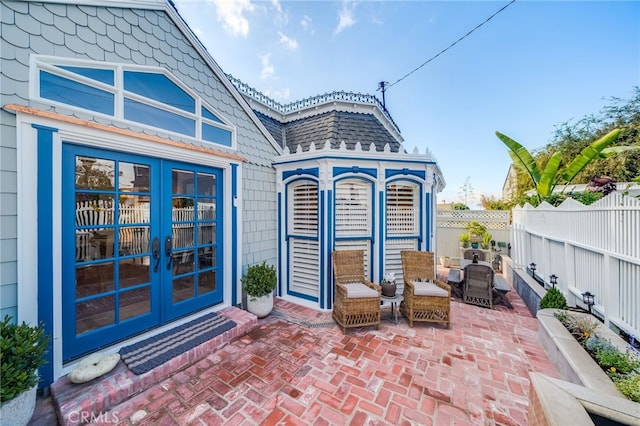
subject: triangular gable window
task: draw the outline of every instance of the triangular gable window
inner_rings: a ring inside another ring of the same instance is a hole
[[[38,70],[35,91],[39,100],[49,101],[110,116],[117,119],[133,122],[185,136],[234,148],[234,127],[194,92],[162,69],[149,67],[130,67],[119,64],[96,63],[87,61],[40,57],[34,62]]]

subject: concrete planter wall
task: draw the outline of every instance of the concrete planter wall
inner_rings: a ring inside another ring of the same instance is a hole
[[[556,309],[543,309],[536,312],[539,323],[538,337],[548,356],[567,381],[552,378],[539,373],[530,373],[531,384],[528,419],[531,425],[562,425],[567,424],[594,425],[640,425],[640,405],[629,400],[619,392],[612,381],[555,316]],[[627,345],[618,335],[601,324],[596,330],[595,334],[608,340],[621,350],[626,350]],[[591,315],[573,312],[572,315]]]

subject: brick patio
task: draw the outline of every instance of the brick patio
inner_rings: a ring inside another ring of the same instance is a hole
[[[175,373],[158,384],[101,414],[105,420],[119,419],[120,424],[204,425],[270,425],[281,424],[304,425],[381,424],[404,425],[527,425],[529,383],[528,372],[534,371],[560,377],[537,340],[537,323],[515,292],[511,291],[508,296],[515,309],[498,306],[491,310],[452,301],[452,325],[450,331],[439,325],[420,323],[411,328],[403,317],[397,325],[384,319],[378,331],[373,327],[351,330],[345,335],[331,322],[330,313],[320,313],[277,299],[274,314],[258,321],[256,328],[193,365]],[[51,424],[56,420],[50,399],[40,400],[31,424]],[[382,316],[390,316],[386,309]]]

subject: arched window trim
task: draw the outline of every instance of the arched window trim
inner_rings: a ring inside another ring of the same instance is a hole
[[[187,138],[202,143],[209,143],[236,150],[236,128],[223,114],[210,104],[205,101],[192,89],[186,85],[167,70],[159,67],[91,61],[47,56],[33,56],[31,60],[30,73],[30,99],[49,105],[63,107],[67,109],[86,112],[99,116],[173,135],[182,138]],[[114,95],[114,106],[112,115],[91,109],[81,107],[41,96],[41,89],[40,70],[47,73]],[[124,71],[140,72],[163,75],[187,94],[194,99],[194,113],[188,112],[184,110],[124,89]],[[148,124],[125,118],[124,105],[125,99],[130,99],[172,114],[194,121],[194,135]],[[114,75],[113,85],[72,72],[63,68],[64,66],[113,71]],[[203,138],[203,125],[210,126],[230,133],[229,144],[218,142]],[[203,116],[202,108],[206,108],[210,113],[220,120],[220,122]]]

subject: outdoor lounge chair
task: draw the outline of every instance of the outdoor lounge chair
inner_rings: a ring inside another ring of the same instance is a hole
[[[484,307],[492,308],[494,271],[490,266],[472,263],[464,267],[464,276],[463,297],[464,303],[472,304]]]
[[[345,333],[347,328],[374,325],[378,328],[380,323],[380,315],[381,287],[367,280],[364,273],[364,250],[341,250],[334,251],[332,255],[335,290],[332,317],[340,325]]]
[[[429,252],[402,250],[401,255],[404,283],[404,299],[400,306],[400,310],[407,318],[411,328],[414,321],[446,323],[448,329],[450,326],[450,302],[451,290],[449,285],[436,279],[434,257],[434,252]]]
[[[480,261],[484,261],[486,260],[484,252],[480,250],[474,249],[469,249],[464,251],[463,255],[464,259],[473,260],[475,254],[476,256],[477,254],[477,259]]]

